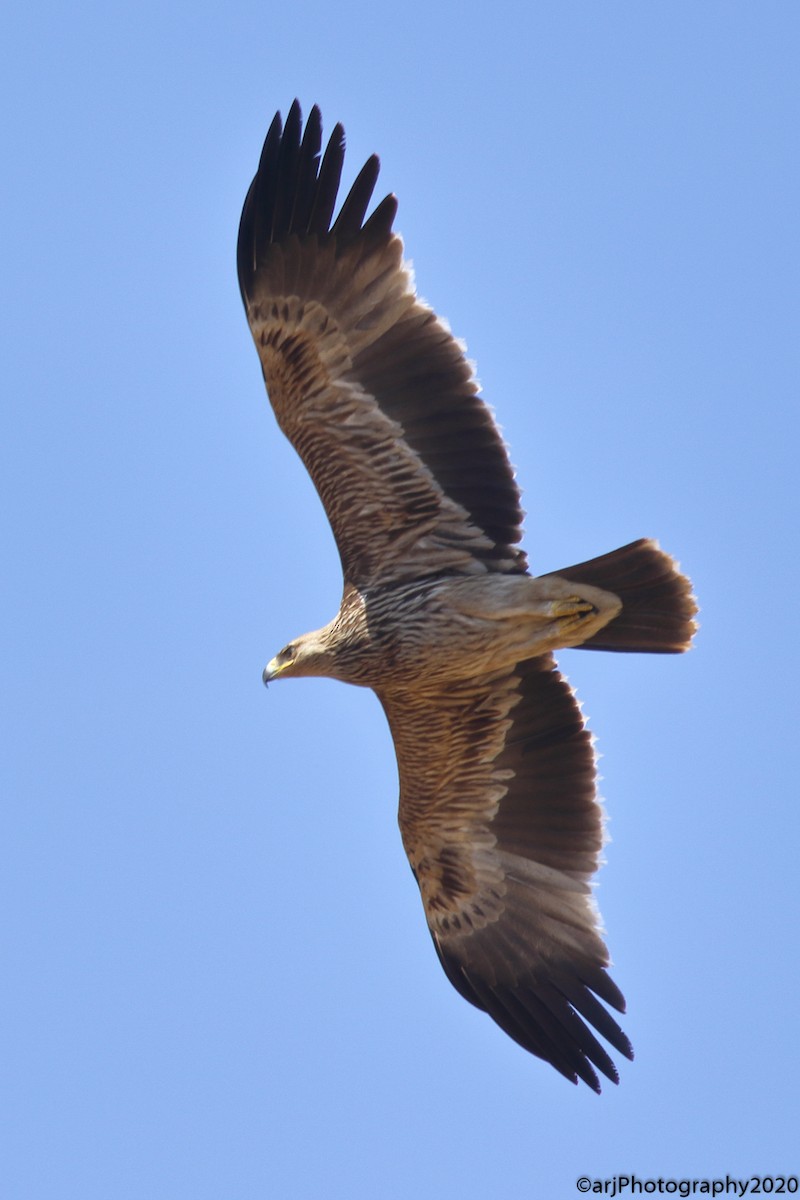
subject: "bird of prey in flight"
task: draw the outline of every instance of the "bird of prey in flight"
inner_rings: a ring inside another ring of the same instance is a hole
[[[554,662],[553,651],[564,648],[675,653],[690,646],[696,609],[689,582],[655,542],[645,538],[580,564],[534,578],[521,547],[521,499],[504,443],[460,344],[433,311],[417,298],[394,224],[398,201],[389,194],[366,216],[380,168],[377,156],[368,159],[334,218],[344,154],[344,132],[337,124],[323,154],[320,110],[313,108],[305,127],[295,101],[283,126],[279,113],[273,120],[243,209],[238,240],[238,280],[277,423],[301,456],[323,503],[339,550],[344,580],[340,611],[327,626],[291,640],[267,665],[263,680],[322,675],[375,690],[388,720],[397,756],[400,787],[399,824],[437,954],[451,984],[517,1042],[567,1077],[600,1091],[597,1071],[617,1083],[617,1070],[599,1038],[630,1059],[632,1046],[608,1010],[624,1011],[624,997],[607,972],[608,958],[590,888],[604,839],[592,743],[574,694]]]

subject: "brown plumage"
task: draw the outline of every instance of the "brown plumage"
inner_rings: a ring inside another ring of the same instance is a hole
[[[268,664],[263,677],[323,675],[374,688],[386,712],[397,752],[400,781],[400,826],[435,946],[448,978],[467,1000],[487,1011],[511,1037],[576,1083],[578,1076],[599,1092],[596,1070],[617,1082],[615,1066],[589,1026],[627,1058],[631,1045],[601,1001],[623,1012],[623,997],[606,972],[608,959],[590,889],[603,840],[593,749],[573,693],[556,668],[551,651],[566,646],[629,651],[677,652],[689,647],[696,608],[688,581],[656,543],[644,539],[586,563],[534,579],[521,548],[521,500],[502,439],[459,345],[436,315],[417,299],[392,226],[398,203],[389,195],[365,218],[378,175],[378,158],[368,160],[333,221],[344,152],[343,130],[337,125],[321,158],[321,119],[314,107],[303,132],[296,102],[283,126],[275,116],[242,212],[237,267],[244,303],[277,421],[299,452],[323,501],[340,553],[345,584],[340,611],[329,625],[290,644]]]

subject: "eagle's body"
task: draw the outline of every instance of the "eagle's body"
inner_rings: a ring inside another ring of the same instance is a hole
[[[368,160],[333,223],[343,156],[343,132],[337,126],[322,160],[320,113],[314,108],[303,135],[296,103],[283,129],[275,117],[241,218],[238,259],[241,290],[275,415],[308,468],[327,512],[341,556],[345,587],[339,613],[326,627],[290,642],[266,667],[263,678],[322,675],[374,689],[385,709],[397,752],[400,781],[400,827],[440,961],[454,986],[524,1047],[599,1091],[593,1065],[616,1082],[616,1069],[585,1020],[623,1054],[631,1057],[631,1044],[596,997],[622,1012],[624,999],[605,971],[608,961],[590,891],[603,839],[591,741],[573,694],[550,655],[558,647],[676,652],[689,646],[696,609],[688,582],[655,543],[646,539],[556,573],[533,579],[520,547],[522,510],[507,451],[456,339],[434,313],[417,299],[393,225],[397,202],[390,195],[364,220],[378,173],[377,158]]]
[[[331,677],[347,683],[370,687],[377,692],[438,687],[501,669],[510,669],[518,662],[558,647],[581,643],[618,613],[621,602],[612,594],[583,584],[579,598],[568,581],[556,577],[532,578],[526,575],[496,575],[482,574],[394,584],[382,589],[347,589],[339,613],[326,628],[306,637],[314,642],[298,640],[308,652],[289,669],[277,673]]]

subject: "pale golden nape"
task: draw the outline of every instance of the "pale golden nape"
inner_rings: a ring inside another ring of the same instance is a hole
[[[378,173],[378,158],[369,158],[334,219],[344,152],[343,130],[336,125],[323,156],[320,113],[314,107],[304,130],[296,102],[285,123],[274,119],[242,213],[238,251],[238,280],[277,421],[304,461],[325,508],[340,554],[345,584],[339,613],[326,627],[290,642],[265,668],[263,681],[319,674],[375,689],[386,713],[396,749],[400,782],[400,827],[437,953],[453,986],[527,1050],[599,1092],[598,1071],[616,1083],[617,1069],[596,1034],[625,1057],[633,1057],[629,1041],[605,1006],[624,1012],[623,996],[606,971],[609,960],[590,890],[604,836],[592,744],[574,695],[556,667],[551,651],[563,647],[665,653],[685,651],[694,633],[696,606],[689,583],[672,558],[649,539],[534,579],[521,549],[521,498],[502,439],[457,340],[415,293],[393,225],[398,203],[389,195],[366,217]]]

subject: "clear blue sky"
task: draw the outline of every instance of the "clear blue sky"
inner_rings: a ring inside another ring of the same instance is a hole
[[[372,1200],[574,1196],[577,1176],[712,1177],[798,1171],[798,795],[797,772],[798,123],[800,19],[795,3],[448,3],[168,3],[51,5],[32,2],[5,15],[0,67],[3,150],[3,531],[2,976],[3,1200]],[[598,738],[611,839],[598,893],[637,1057],[600,1099],[529,1057],[454,993],[437,964],[397,831],[395,759],[380,709],[371,694],[320,681],[261,687],[261,667],[291,636],[327,621],[339,604],[339,565],[324,515],[302,467],[274,424],[238,295],[233,258],[239,212],[269,120],[296,96],[348,130],[347,180],[377,150],[422,293],[465,339],[512,448],[528,511],[526,544],[535,569],[552,570],[644,535],[657,536],[693,576],[703,611],[697,649],[684,659],[562,654]]]

